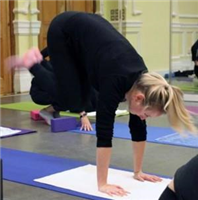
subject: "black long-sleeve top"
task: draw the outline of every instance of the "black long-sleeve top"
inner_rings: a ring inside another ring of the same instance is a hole
[[[67,92],[67,96],[70,96],[71,104],[73,104],[79,99],[79,95],[86,93],[81,91],[80,91],[75,79],[71,72],[72,71],[71,66],[75,66],[78,72],[78,76],[82,78],[86,76],[89,83],[99,91],[99,97],[97,107],[96,123],[97,141],[97,147],[112,147],[113,128],[115,112],[120,102],[125,98],[125,94],[129,91],[142,72],[147,71],[147,69],[142,58],[125,38],[107,21],[98,15],[73,12],[67,12],[59,15],[53,20],[49,28],[48,35],[48,45],[50,57],[53,66],[56,66],[55,72],[62,88],[62,92]],[[142,141],[146,140],[146,123],[137,116],[130,114],[129,128],[132,134],[132,140],[137,141]],[[65,66],[69,66],[64,74],[63,72]],[[69,89],[74,87],[73,91]],[[83,84],[87,81],[84,79]],[[69,88],[66,87],[69,83]]]

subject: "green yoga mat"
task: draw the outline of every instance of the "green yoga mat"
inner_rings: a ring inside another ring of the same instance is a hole
[[[47,106],[44,106],[38,105],[33,102],[16,102],[18,103],[5,104],[1,104],[0,107],[2,108],[16,110],[20,111],[24,111],[29,112],[33,110],[40,110],[46,107]],[[62,115],[60,116],[68,116],[75,117],[79,117],[79,114],[76,113],[64,112],[59,113]]]
[[[183,91],[198,92],[198,79],[194,79],[193,82],[174,82],[174,80],[172,84],[177,86]]]
[[[194,86],[186,85],[178,85],[179,88],[183,91],[189,91],[194,92],[198,92],[198,87]]]
[[[1,104],[0,107],[2,108],[16,110],[20,111],[24,111],[29,112],[33,110],[40,110],[46,107],[47,106],[44,106],[38,105],[33,102],[16,102],[18,103],[5,104]],[[65,112],[61,112],[60,115],[62,116],[66,116],[75,117],[79,118],[79,114],[77,113]],[[120,114],[115,115],[118,116],[116,117],[126,115],[130,114],[128,112],[124,112]],[[93,116],[88,116],[91,118],[93,118]]]

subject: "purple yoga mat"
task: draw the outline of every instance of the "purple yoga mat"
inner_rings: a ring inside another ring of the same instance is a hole
[[[198,107],[196,106],[186,106],[187,109],[192,112],[198,114]]]
[[[5,138],[9,137],[22,135],[32,133],[36,133],[36,131],[34,130],[24,129],[9,127],[5,127],[3,128],[8,128],[14,130],[20,130],[20,132],[11,134],[9,135],[4,136],[0,136],[0,138]]]

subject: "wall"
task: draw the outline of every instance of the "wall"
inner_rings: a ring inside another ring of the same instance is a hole
[[[119,25],[120,21],[115,22],[111,20],[110,14],[111,10],[116,8],[124,10],[125,17],[121,20],[122,22],[122,28],[121,33],[127,38],[140,54],[143,57],[146,64],[150,71],[157,71],[161,73],[167,72],[169,68],[170,48],[170,0],[162,0],[164,1],[156,0],[143,1],[133,0],[123,0],[121,5],[116,1],[106,1],[104,4],[104,17],[109,20],[119,31]]]
[[[13,11],[14,13],[14,20],[13,22],[14,26],[15,42],[16,42],[15,46],[15,50],[16,54],[21,55],[23,55],[26,50],[34,46],[38,46],[38,35],[40,31],[40,27],[41,23],[37,20],[37,15],[39,12],[37,9],[37,1],[35,0],[16,0],[15,3],[15,7]],[[32,77],[27,69],[16,69],[14,73],[14,92],[16,93],[20,93],[29,91],[31,85],[31,81]]]
[[[179,0],[174,0],[172,3],[172,70],[175,71],[180,70],[193,69],[193,64],[191,60],[191,53],[190,49],[193,44],[198,38],[198,0],[189,1]]]

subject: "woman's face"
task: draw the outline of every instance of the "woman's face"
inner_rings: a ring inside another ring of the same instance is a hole
[[[144,97],[144,95],[142,94],[138,94],[134,96],[133,96],[129,102],[129,112],[132,114],[139,116],[141,120],[144,120],[149,117],[157,117],[163,114],[162,113],[162,112],[156,109],[145,108],[143,105]]]

